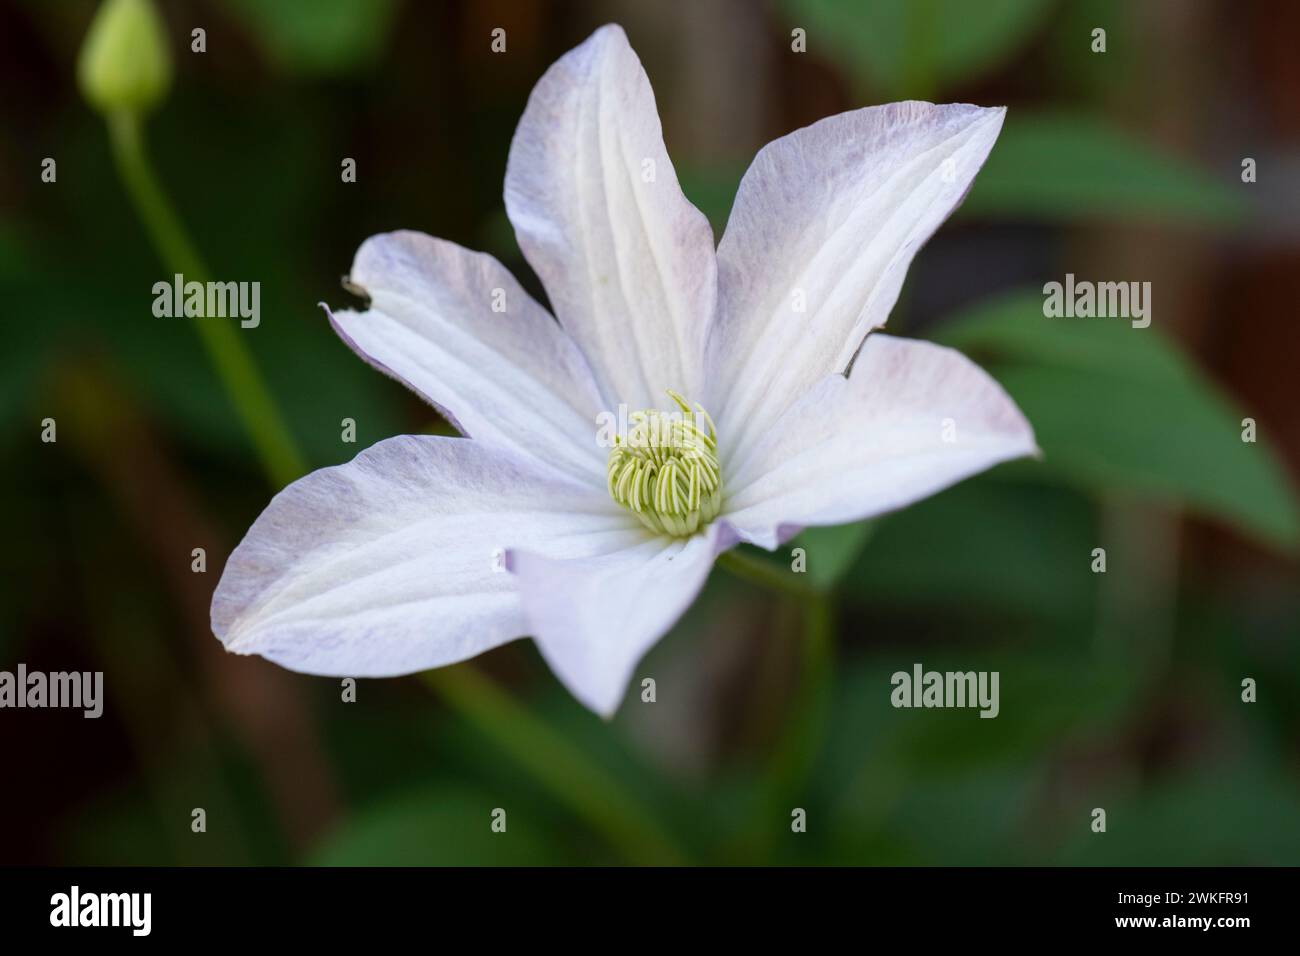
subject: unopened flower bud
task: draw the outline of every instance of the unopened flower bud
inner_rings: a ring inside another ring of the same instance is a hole
[[[95,108],[105,113],[123,110],[140,113],[150,110],[166,96],[171,82],[171,61],[163,25],[151,0],[105,0],[94,19],[82,47],[78,65],[78,81],[83,94]]]

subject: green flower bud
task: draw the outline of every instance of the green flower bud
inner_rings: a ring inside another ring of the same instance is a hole
[[[123,110],[140,113],[150,110],[167,95],[171,79],[171,62],[163,25],[151,0],[105,0],[92,23],[81,50],[78,66],[78,81],[83,94],[96,109],[105,113]]]

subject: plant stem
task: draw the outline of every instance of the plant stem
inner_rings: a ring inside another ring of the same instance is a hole
[[[304,461],[278,409],[233,324],[201,316],[193,323],[205,350],[254,445],[267,476],[277,487],[287,485],[305,472]],[[107,116],[109,135],[119,174],[160,258],[171,272],[185,276],[185,281],[208,282],[211,276],[161,187],[149,161],[139,114],[120,110]]]
[[[805,601],[800,683],[793,702],[793,716],[777,747],[772,769],[773,789],[778,796],[797,796],[811,771],[823,739],[832,683],[834,622],[834,608],[829,597],[819,595]]]
[[[736,575],[766,588],[773,589],[794,597],[805,600],[817,597],[820,593],[815,587],[784,571],[773,561],[746,553],[738,549],[733,549],[720,554],[716,563]]]
[[[718,563],[738,576],[796,599],[802,608],[804,619],[800,683],[792,705],[793,716],[775,749],[771,775],[773,791],[781,793],[797,792],[801,787],[821,739],[831,677],[833,653],[834,605],[829,595],[792,572],[787,573],[776,562],[734,549],[719,556]]]
[[[684,857],[671,838],[650,815],[619,783],[566,739],[526,711],[476,668],[465,664],[424,672],[423,680],[528,771],[558,799],[597,828],[630,862],[669,865],[683,864]]]
[[[773,746],[772,755],[756,807],[756,817],[750,830],[752,843],[746,850],[758,862],[768,862],[782,828],[791,826],[792,812],[797,806],[809,810],[805,790],[824,740],[832,685],[833,660],[834,612],[831,600],[826,595],[818,595],[803,602],[804,622],[799,683],[789,706],[790,717]]]
[[[804,625],[802,630],[799,683],[790,700],[788,719],[773,742],[765,776],[757,783],[750,812],[752,816],[743,827],[719,846],[716,851],[727,861],[747,865],[772,864],[783,834],[792,822],[792,811],[798,806],[808,811],[805,788],[824,742],[831,699],[834,659],[835,606],[828,596],[819,594],[800,602]]]
[[[789,825],[790,812],[798,805],[824,739],[832,686],[835,616],[832,596],[784,571],[775,562],[734,549],[720,556],[718,563],[739,576],[764,587],[776,590],[797,602],[803,613],[799,683],[790,703],[790,718],[774,743],[766,777],[756,802],[754,819],[747,831],[747,846],[736,844],[723,848],[725,853],[734,853],[747,862],[761,862],[771,850],[780,827]]]

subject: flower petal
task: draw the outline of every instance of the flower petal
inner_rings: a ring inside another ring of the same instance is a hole
[[[1002,461],[1037,453],[1032,429],[1010,397],[990,376],[956,351],[928,343],[895,338],[878,333],[868,336],[848,378],[835,374],[819,382],[768,431],[739,469],[726,504],[726,518],[745,540],[771,549],[806,526],[842,524],[903,507]]]
[[[368,293],[372,302],[366,312],[340,311],[329,316],[338,334],[369,363],[407,385],[442,411],[464,434],[510,448],[542,465],[603,487],[606,455],[596,445],[596,416],[602,406],[591,372],[579,350],[548,313],[527,294],[504,266],[492,257],[417,232],[404,231],[372,236],[358,249],[349,279]]]
[[[724,459],[774,420],[819,379],[845,370],[868,331],[884,323],[896,300],[913,255],[963,198],[1000,130],[1005,109],[904,102],[838,114],[774,141],[759,152],[743,179],[718,253],[719,309],[709,345],[709,363],[719,396],[714,399]]]
[[[716,266],[711,228],[703,215],[684,197],[666,151],[651,86],[621,27],[605,26],[554,64],[535,86],[512,143],[505,180],[505,203],[522,251],[542,281],[558,319],[590,360],[610,412],[625,402],[632,409],[670,407],[664,391],[671,387],[689,396],[701,395],[703,346],[716,301]]]
[[[580,557],[626,547],[646,536],[608,498],[537,469],[515,454],[469,439],[403,435],[380,442],[344,465],[319,470],[290,485],[274,498],[229,558],[212,602],[212,627],[229,651],[261,655],[287,668],[308,673],[358,677],[398,675],[459,661],[528,632],[513,577],[505,570],[506,552],[513,547],[528,547],[553,557]]]
[[[618,552],[585,559],[560,560],[523,550],[510,553],[510,569],[518,578],[521,597],[539,649],[555,673],[581,703],[607,718],[616,711],[635,667],[645,653],[671,628],[702,588],[717,554],[736,542],[734,532],[722,522],[716,522],[689,540],[656,538]]]

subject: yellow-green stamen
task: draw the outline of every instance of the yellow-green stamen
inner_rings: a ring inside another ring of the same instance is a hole
[[[681,412],[641,411],[631,414],[627,436],[616,436],[608,461],[608,490],[615,501],[631,510],[650,531],[675,537],[687,537],[714,519],[721,509],[721,467],[717,453],[714,422],[700,404],[693,407],[677,391],[667,391]]]

